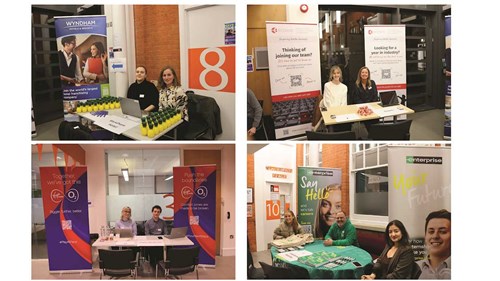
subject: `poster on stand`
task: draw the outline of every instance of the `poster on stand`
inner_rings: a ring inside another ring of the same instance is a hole
[[[429,213],[437,210],[446,209],[451,212],[451,149],[448,147],[403,147],[391,146],[388,148],[389,206],[389,221],[397,219],[403,222],[410,237],[416,260],[422,259],[425,255],[424,251],[425,219]]]
[[[200,245],[199,264],[215,266],[216,244],[216,165],[206,165],[202,166],[173,167],[174,185],[174,227],[188,227],[187,237],[196,245]]]
[[[405,25],[366,25],[364,29],[365,49],[365,65],[369,68],[371,79],[375,81],[378,92],[389,91],[395,90],[398,96],[407,95],[406,68],[406,48]],[[397,119],[406,119],[405,114]]]
[[[341,210],[341,169],[309,167],[298,167],[298,209],[297,216],[300,224],[306,232],[311,233],[317,238],[324,237],[330,227],[335,221],[334,212]]]
[[[444,139],[451,140],[451,79],[451,16],[447,16],[445,19],[445,48],[444,69],[444,73],[446,77],[445,82],[445,112],[444,135]]]
[[[89,225],[87,183],[87,167],[40,167],[40,176],[44,214],[49,265],[49,271],[56,272],[92,270],[92,264]]]
[[[272,115],[274,122],[276,140],[304,135],[306,131],[311,129],[315,101],[321,90],[321,82],[318,29],[317,24],[281,22],[266,22],[267,44],[271,92],[272,106]]]
[[[68,121],[78,121],[78,116],[70,113],[75,112],[79,101],[94,99],[110,95],[109,81],[108,77],[108,60],[106,28],[106,16],[70,16],[68,17],[55,17],[55,27],[57,46],[58,50],[57,55],[60,72],[60,76],[63,98],[64,118]]]

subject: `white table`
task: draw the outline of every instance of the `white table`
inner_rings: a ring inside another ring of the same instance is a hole
[[[186,236],[181,238],[171,239],[167,238],[161,234],[156,236],[152,235],[150,236],[135,236],[131,238],[121,238],[110,240],[109,239],[105,240],[100,238],[95,241],[92,245],[92,247],[102,248],[106,247],[163,247],[164,251],[164,260],[166,260],[166,250],[168,246],[190,246],[195,244]]]
[[[126,119],[128,121],[136,123],[133,127],[125,131],[121,134],[135,140],[146,141],[155,140],[172,130],[174,130],[174,139],[178,138],[177,137],[176,127],[184,121],[182,119],[175,123],[152,138],[150,138],[141,134],[141,122],[140,118],[130,117],[132,118],[126,118],[129,116],[124,115],[120,109],[111,109],[109,110],[103,110],[108,112],[109,116]],[[85,118],[97,123],[99,121],[104,117],[99,117],[91,114],[87,112],[88,113],[75,113],[81,118]]]

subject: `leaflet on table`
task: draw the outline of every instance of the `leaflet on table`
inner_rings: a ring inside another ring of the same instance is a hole
[[[317,252],[311,255],[302,257],[299,258],[298,261],[304,264],[314,267],[318,267],[324,265],[333,261],[337,256],[335,253],[331,252],[321,251],[322,252]]]
[[[401,114],[401,112],[405,110],[404,109],[402,106],[389,106],[391,107],[387,107],[378,109],[373,109],[373,112],[377,115],[381,117],[393,116],[396,115]]]
[[[299,250],[297,251],[293,251],[281,253],[277,255],[278,258],[282,260],[289,261],[294,261],[298,260],[298,258],[305,256],[312,255],[312,252],[310,252],[306,250]]]
[[[359,119],[359,116],[356,114],[344,114],[342,115],[336,115],[335,117],[335,121],[338,122],[344,122],[348,121],[357,120]]]
[[[117,116],[112,115],[108,115],[95,120],[94,119],[94,124],[99,126],[103,128],[116,134],[121,134],[126,131],[130,129],[138,126],[138,123],[133,121],[133,120]]]

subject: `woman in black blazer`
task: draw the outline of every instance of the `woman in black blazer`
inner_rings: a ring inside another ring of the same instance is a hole
[[[386,226],[385,234],[386,246],[379,258],[376,261],[373,268],[373,272],[369,275],[362,275],[361,279],[410,279],[419,274],[414,271],[419,269],[413,266],[415,265],[413,251],[409,242],[409,236],[402,222],[398,220],[393,220]]]

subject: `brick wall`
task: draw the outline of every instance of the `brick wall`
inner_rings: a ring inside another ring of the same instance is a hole
[[[251,251],[254,252],[256,251],[256,237],[255,214],[255,203],[252,204],[253,208],[253,213],[252,217],[247,217],[247,237],[249,241]],[[252,154],[247,154],[247,187],[255,188],[254,169],[254,155]],[[253,192],[254,196],[255,196],[255,191]]]
[[[164,66],[169,65],[175,69],[180,82],[180,62],[179,13],[177,5],[135,5],[134,8],[136,60],[137,65],[145,65],[148,71],[148,80],[158,80],[160,71]]]
[[[342,207],[343,211],[349,214],[350,207],[349,204],[349,146],[348,144],[323,144],[322,151],[323,167],[334,168],[340,168],[342,172],[341,184],[342,186]]]

